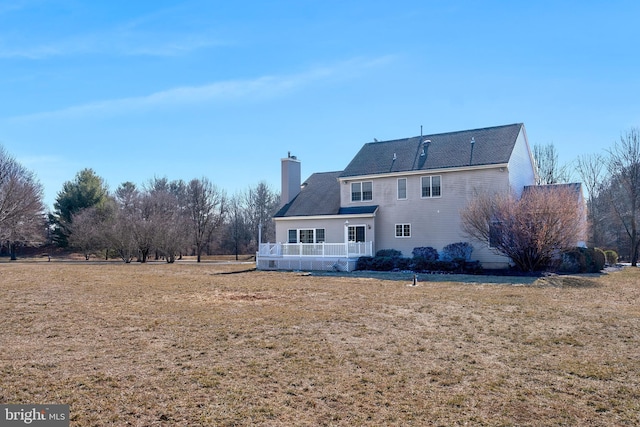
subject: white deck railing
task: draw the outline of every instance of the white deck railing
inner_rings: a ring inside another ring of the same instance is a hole
[[[273,257],[342,257],[351,258],[363,256],[372,256],[372,242],[349,242],[348,244],[342,243],[261,243],[259,246],[258,256]]]

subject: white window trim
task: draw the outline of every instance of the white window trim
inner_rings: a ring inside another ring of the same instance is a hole
[[[373,199],[373,181],[369,180],[370,181],[361,181],[351,182],[349,187],[350,191],[350,200],[352,203],[371,202]],[[363,184],[365,184],[366,183],[371,183],[371,199],[367,199],[367,200],[364,199],[364,195]],[[353,200],[353,185],[356,184],[360,184],[360,200]]]
[[[420,183],[420,195],[422,199],[441,198],[442,196],[442,175],[429,175],[425,176],[421,176]],[[433,177],[439,177],[440,181],[440,194],[437,196],[433,196],[433,182],[432,184]],[[425,178],[429,178],[430,196],[423,196],[422,193],[423,185],[423,181]]]
[[[397,200],[407,200],[408,190],[407,191],[408,182],[407,178],[398,178],[397,181]],[[400,192],[399,183],[402,180],[404,180],[405,184],[404,189],[405,196],[402,198],[399,193]]]
[[[398,223],[394,225],[394,232],[395,238],[411,238],[411,224],[409,223]],[[402,228],[402,235],[399,236],[397,232],[397,227],[399,226],[403,227]],[[405,235],[405,226],[409,226],[409,236]]]
[[[350,231],[353,230],[354,240],[347,240],[350,242],[356,242],[355,238],[357,235],[357,228],[363,228],[364,232],[364,240],[362,241],[366,241],[367,233],[367,225],[365,224],[349,224],[348,228],[347,229],[347,238],[350,237]]]
[[[289,240],[289,235],[290,231],[295,231],[296,233],[296,242],[294,243],[301,243],[300,237],[301,231],[312,231],[313,243],[321,243],[326,242],[326,229],[324,228],[298,228],[296,229],[292,228],[287,230],[287,242],[290,243]],[[320,230],[324,230],[324,232],[325,236],[323,241],[322,242],[318,242],[318,235],[317,231]]]

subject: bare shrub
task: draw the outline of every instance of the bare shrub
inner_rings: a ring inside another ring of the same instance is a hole
[[[521,271],[536,271],[550,266],[558,253],[576,246],[577,242],[584,233],[584,209],[581,196],[574,185],[528,187],[520,199],[513,194],[480,194],[461,211],[463,229],[469,236],[483,242],[487,242],[493,250],[510,258]]]

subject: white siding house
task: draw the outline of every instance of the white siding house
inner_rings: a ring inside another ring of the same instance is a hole
[[[470,241],[461,229],[460,210],[479,192],[513,192],[520,195],[525,187],[535,184],[535,171],[533,159],[523,123],[508,125],[369,143],[365,144],[343,171],[312,174],[303,184],[290,179],[300,176],[300,162],[290,155],[282,160],[282,208],[274,217],[276,228],[276,242],[262,243],[257,255],[257,268],[262,269],[329,269],[352,270],[358,257],[373,254],[379,249],[396,249],[409,258],[414,247],[429,246],[441,251],[449,243],[468,241],[474,246],[472,258],[480,261],[486,269],[507,266],[509,259],[493,252],[486,242]]]

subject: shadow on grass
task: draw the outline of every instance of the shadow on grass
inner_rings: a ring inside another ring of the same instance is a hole
[[[478,275],[458,274],[417,274],[417,282],[452,282],[464,284],[487,284],[521,286],[559,287],[580,288],[591,288],[600,286],[595,279],[607,273],[578,274],[574,275],[546,274],[542,273],[530,275],[522,274],[509,275],[504,270],[497,274],[482,274]],[[370,278],[381,280],[400,281],[413,283],[414,272],[389,272],[367,271],[339,272],[314,271],[305,273],[313,276]]]

